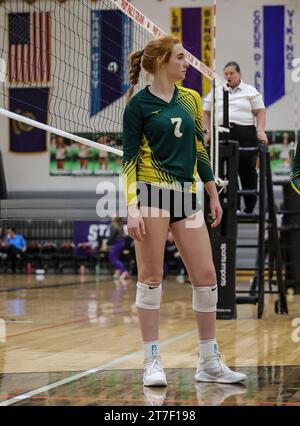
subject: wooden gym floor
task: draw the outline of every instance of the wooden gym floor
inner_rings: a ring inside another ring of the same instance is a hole
[[[0,405],[152,405],[300,405],[300,332],[296,328],[296,318],[300,318],[300,295],[289,296],[289,315],[278,315],[274,313],[274,302],[276,295],[266,296],[264,319],[258,320],[256,306],[238,305],[238,320],[217,320],[218,339],[223,358],[228,365],[249,375],[246,385],[229,385],[196,383],[193,378],[198,347],[198,340],[191,305],[191,287],[187,284],[178,284],[172,276],[165,283],[162,303],[160,336],[162,357],[169,384],[167,388],[143,388],[142,381],[143,354],[135,305],[135,279],[122,282],[105,277],[85,276],[46,276],[44,280],[37,280],[35,275],[0,275]]]

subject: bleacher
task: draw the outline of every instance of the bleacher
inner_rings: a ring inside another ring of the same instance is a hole
[[[19,259],[18,266],[18,272],[25,272],[29,270],[43,269],[47,272],[54,273],[78,273],[83,266],[87,273],[95,273],[96,269],[104,273],[112,273],[112,267],[109,261],[106,246],[107,237],[99,237],[97,246],[92,245],[88,242],[81,242],[74,245],[73,230],[74,221],[54,220],[14,220],[8,221],[0,220],[0,226],[4,231],[8,227],[13,227],[16,233],[22,234],[26,240],[27,244],[27,249],[23,257]],[[128,239],[122,255],[122,259],[130,270],[134,261],[134,251],[131,239]],[[4,250],[3,246],[0,255],[0,272],[9,272],[9,261]],[[108,227],[111,221],[107,221]]]

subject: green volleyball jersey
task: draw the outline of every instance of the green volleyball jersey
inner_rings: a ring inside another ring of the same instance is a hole
[[[196,91],[182,87],[176,86],[173,97],[169,103],[152,94],[147,86],[132,97],[125,109],[123,119],[123,137],[124,141],[123,168],[126,201],[127,205],[137,202],[136,189],[136,182],[141,181],[173,189],[196,192],[197,172],[204,183],[214,180],[209,158],[203,144],[203,114],[201,97]]]
[[[291,177],[291,185],[298,195],[300,195],[300,143],[297,144],[296,154],[294,160],[292,172]]]
[[[296,154],[294,160],[292,172],[292,177],[295,178],[300,178],[300,143],[297,144]]]

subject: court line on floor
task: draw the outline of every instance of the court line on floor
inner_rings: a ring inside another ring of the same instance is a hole
[[[89,317],[85,317],[77,320],[74,320],[56,324],[54,324],[39,328],[31,330],[27,330],[22,332],[17,333],[8,335],[5,337],[8,339],[14,337],[15,337],[26,334],[30,334],[36,332],[48,330],[59,327],[63,326],[70,325],[87,322],[91,320],[90,319]]]
[[[90,369],[83,372],[45,386],[14,397],[0,403],[0,406],[8,406],[32,397],[33,396],[50,390],[74,381],[82,378],[87,376],[109,368],[126,361],[129,361],[138,356],[142,355],[145,351],[141,350],[124,356],[119,357],[114,360],[104,364],[95,368]],[[177,341],[190,336],[196,333],[196,329],[172,338],[164,340],[160,342],[160,346],[163,346],[177,342]]]
[[[85,317],[77,320],[67,321],[69,322],[64,322],[56,324],[52,324],[47,326],[35,329],[30,330],[26,330],[18,333],[12,334],[6,336],[7,339],[14,337],[17,337],[21,335],[35,333],[33,332],[38,332],[47,330],[52,329],[63,326],[75,324],[79,323],[90,322],[91,318],[89,317]],[[175,302],[183,299],[172,299],[165,302],[161,302],[161,305],[163,305]],[[120,314],[121,315],[132,312],[130,308],[123,310]],[[119,315],[119,314],[114,314],[115,317]]]
[[[26,290],[46,289],[63,287],[72,286],[84,284],[96,284],[113,278],[109,275],[103,275],[108,278],[106,278],[102,280],[97,281],[96,279],[84,281],[84,282],[77,281],[66,283],[51,284],[39,285],[33,286],[35,285],[11,288],[0,288],[0,293],[5,292],[10,292]],[[245,274],[247,278],[251,278],[253,276],[253,272],[248,275]],[[244,279],[245,278],[244,274],[242,274]]]
[[[0,288],[0,293],[3,292],[10,292],[26,290],[46,289],[53,288],[63,287],[79,285],[84,284],[97,284],[97,280],[88,280],[90,281],[86,281],[82,282],[78,281],[67,283],[42,285],[25,287],[9,288]],[[98,282],[101,283],[100,279]]]

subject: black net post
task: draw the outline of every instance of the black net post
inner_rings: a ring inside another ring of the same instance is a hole
[[[229,183],[220,194],[220,201],[223,211],[223,216],[222,221],[218,228],[213,229],[208,225],[212,248],[214,265],[216,270],[218,290],[217,319],[235,319],[237,314],[236,310],[235,283],[236,255],[237,225],[236,215],[237,205],[237,195],[238,183],[237,179],[238,173],[238,142],[234,141],[221,141],[219,147],[219,164],[220,178],[229,181]],[[207,218],[209,213],[207,208],[206,214]],[[205,206],[210,205],[206,201]]]

